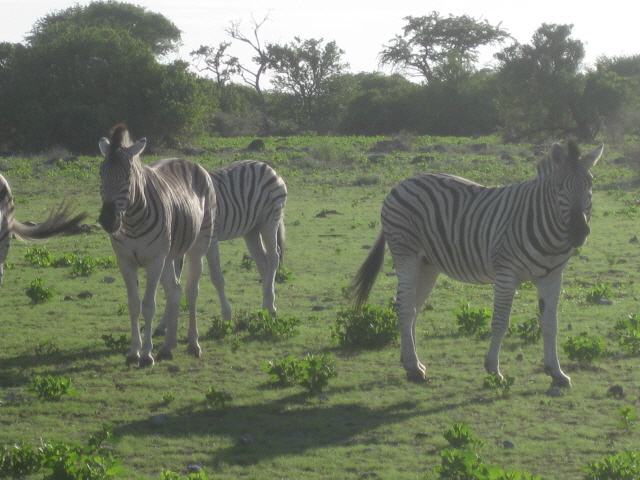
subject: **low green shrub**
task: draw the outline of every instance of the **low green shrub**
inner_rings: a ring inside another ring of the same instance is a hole
[[[640,476],[640,451],[632,452],[627,452],[604,456],[600,461],[589,462],[583,469],[586,473],[584,480],[637,480]]]
[[[491,389],[495,393],[497,397],[503,398],[507,397],[510,391],[511,386],[515,383],[515,378],[510,376],[506,375],[501,378],[495,373],[488,373],[484,379],[484,387]]]
[[[475,437],[470,427],[465,423],[455,423],[443,432],[443,436],[448,442],[451,447],[457,449],[466,448],[472,445],[476,445],[481,446],[485,442]]]
[[[538,317],[534,317],[522,323],[517,323],[509,327],[509,333],[514,336],[519,338],[526,344],[534,344],[539,342],[541,338],[541,331]]]
[[[34,304],[40,304],[45,303],[52,299],[55,295],[54,290],[48,287],[44,286],[44,282],[39,276],[31,282],[26,290],[26,295],[31,299]]]
[[[352,309],[337,312],[337,318],[331,329],[331,338],[342,346],[347,347],[378,349],[397,341],[399,333],[396,314],[393,308],[364,304],[359,313]]]
[[[105,346],[110,350],[121,352],[126,351],[130,344],[130,340],[126,334],[122,334],[117,338],[114,337],[113,334],[103,334],[101,337],[104,342]]]
[[[43,246],[33,246],[28,248],[25,254],[25,259],[33,265],[39,267],[47,267],[51,265],[56,257],[49,251],[49,249]]]
[[[618,338],[618,342],[623,349],[627,350],[630,355],[640,355],[640,319],[636,318],[636,314],[631,314],[626,318],[624,318],[617,321],[613,328],[614,336]]]
[[[251,335],[262,337],[269,339],[284,338],[290,337],[298,333],[297,327],[302,323],[300,317],[286,317],[273,315],[266,310],[260,310],[250,314],[246,320],[246,328]]]
[[[318,356],[309,354],[301,360],[291,355],[277,360],[266,362],[264,369],[270,376],[270,381],[280,386],[285,386],[293,384],[297,384],[308,390],[309,394],[320,393],[328,384],[329,380],[337,375],[335,368],[330,363],[331,357],[323,354]]]
[[[601,357],[605,350],[604,341],[599,337],[589,336],[585,331],[578,336],[568,337],[566,341],[562,345],[563,350],[570,360],[575,361],[581,364],[590,364]]]
[[[484,338],[490,335],[490,330],[488,327],[492,317],[492,311],[485,308],[471,308],[467,302],[461,302],[460,307],[453,312],[456,317],[456,322],[458,326],[458,332],[464,336],[471,336],[479,338]]]
[[[67,378],[57,378],[50,375],[43,377],[38,375],[30,382],[28,391],[37,394],[38,399],[48,401],[60,401],[63,395],[67,394],[72,396],[77,395],[77,391],[71,388],[72,386],[72,381]]]
[[[232,401],[232,396],[227,392],[216,390],[212,385],[209,389],[205,395],[206,403],[210,406],[214,408],[224,408],[228,402]]]
[[[605,299],[611,299],[613,295],[612,288],[607,284],[601,283],[596,285],[593,289],[588,291],[586,295],[586,302],[596,304]]]

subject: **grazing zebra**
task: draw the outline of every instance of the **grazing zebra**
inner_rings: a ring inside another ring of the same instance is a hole
[[[167,317],[167,336],[157,355],[158,360],[172,358],[171,350],[177,345],[177,323],[182,289],[173,263],[186,255],[188,267],[186,294],[189,309],[188,352],[196,356],[201,355],[196,322],[196,303],[198,295],[198,284],[202,271],[202,258],[208,250],[213,234],[215,218],[215,193],[209,174],[199,165],[184,159],[164,159],[149,165],[143,165],[138,157],[147,144],[144,138],[132,144],[126,126],[120,124],[114,128],[110,139],[102,138],[98,145],[105,158],[100,167],[102,207],[99,218],[100,224],[109,234],[127,290],[132,339],[131,348],[126,359],[127,364],[152,365],[152,321],[155,313],[157,284],[161,283],[165,292]],[[138,288],[138,267],[146,268],[146,289],[141,303]],[[140,312],[145,320],[144,342],[141,338],[139,326]]]
[[[64,202],[58,207],[50,212],[49,216],[45,222],[35,225],[26,225],[19,222],[14,217],[14,203],[8,181],[0,174],[0,285],[2,285],[4,263],[7,257],[12,237],[24,240],[32,240],[49,238],[60,234],[78,225],[88,215],[84,213],[71,217],[72,209],[70,202]]]
[[[381,231],[351,285],[351,294],[357,309],[366,301],[383,261],[385,244],[389,245],[398,279],[396,308],[401,335],[401,360],[410,380],[419,381],[425,379],[425,368],[418,358],[416,348],[416,317],[435,284],[439,274],[443,273],[458,281],[477,284],[494,284],[494,300],[491,343],[484,362],[486,370],[499,376],[499,352],[502,339],[509,325],[509,317],[516,288],[525,281],[532,280],[538,291],[541,329],[543,336],[545,373],[551,376],[555,385],[570,386],[570,378],[561,371],[557,353],[557,310],[563,271],[574,249],[583,245],[590,231],[588,224],[592,203],[592,177],[590,170],[602,155],[603,145],[581,159],[577,143],[570,141],[566,150],[557,143],[551,147],[550,155],[538,164],[536,179],[498,188],[488,188],[459,177],[443,174],[425,174],[412,177],[393,188],[384,201],[381,213]]]
[[[274,285],[276,272],[284,257],[285,230],[283,216],[287,195],[286,184],[273,168],[263,162],[247,160],[237,162],[210,173],[216,193],[217,203],[216,221],[213,240],[207,254],[211,281],[218,293],[223,320],[231,321],[231,308],[225,295],[225,283],[220,265],[219,248],[218,242],[243,237],[251,256],[254,260],[261,278],[263,297],[262,308],[276,314]],[[154,335],[163,335],[166,327],[166,320],[164,316],[162,321],[155,330]]]

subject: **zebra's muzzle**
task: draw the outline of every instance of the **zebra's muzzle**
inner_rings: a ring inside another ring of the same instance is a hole
[[[121,216],[118,214],[115,202],[110,202],[106,203],[103,203],[99,217],[98,221],[104,230],[108,233],[114,233],[120,229],[121,223]]]
[[[581,247],[585,242],[590,232],[590,228],[588,225],[586,215],[581,211],[574,211],[571,215],[568,228],[569,238],[569,244],[574,248]]]

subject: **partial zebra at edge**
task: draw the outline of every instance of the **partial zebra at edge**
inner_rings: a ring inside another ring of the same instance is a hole
[[[4,262],[6,261],[12,238],[23,240],[39,240],[54,237],[66,232],[78,226],[87,216],[86,211],[72,217],[74,212],[73,201],[64,201],[57,207],[52,209],[47,219],[42,223],[31,225],[21,223],[14,216],[14,203],[9,184],[5,177],[0,174],[0,286],[2,283]]]

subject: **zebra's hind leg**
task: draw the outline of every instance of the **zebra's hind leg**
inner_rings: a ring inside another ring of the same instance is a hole
[[[274,286],[276,273],[279,263],[279,259],[277,243],[277,232],[278,224],[270,225],[262,232],[256,229],[244,235],[244,237],[248,249],[257,266],[261,279],[263,301],[262,302],[262,309],[269,311],[272,315],[276,315],[275,298],[275,290]]]
[[[226,296],[225,289],[225,283],[220,264],[219,245],[218,241],[214,239],[211,243],[206,255],[209,268],[211,281],[217,291],[221,309],[222,317],[225,322],[231,321],[232,311]]]
[[[165,334],[167,323],[167,305],[165,301],[165,307],[162,318],[160,322],[156,327],[153,332],[153,337],[165,336]],[[179,282],[180,280],[184,262],[184,257],[180,256],[174,260],[174,267],[176,276]]]
[[[517,287],[517,283],[510,272],[505,274],[497,274],[494,286],[494,304],[491,328],[491,339],[489,349],[486,355],[484,365],[486,372],[496,374],[502,381],[503,377],[499,369],[499,356],[502,340],[509,326],[509,320],[513,302]]]
[[[407,379],[411,381],[424,381],[426,377],[426,367],[419,361],[416,346],[416,330],[417,316],[433,288],[440,272],[422,261],[413,258],[393,256],[398,278],[398,287],[396,303],[396,309],[401,337],[401,361],[407,373]]]
[[[203,252],[198,251],[198,249],[193,249],[186,255],[187,261],[187,282],[185,291],[189,312],[189,324],[187,337],[188,339],[188,347],[187,352],[196,357],[200,357],[202,352],[198,342],[199,336],[197,327],[196,310],[197,301],[199,293],[199,281],[201,277],[203,268]]]
[[[556,275],[538,280],[534,282],[538,290],[540,318],[540,326],[543,338],[544,358],[544,365],[545,373],[552,377],[552,385],[564,387],[571,387],[570,377],[565,374],[561,369],[559,362],[557,351],[557,337],[558,329],[557,310],[562,281],[562,273]]]
[[[174,261],[166,261],[160,280],[165,294],[166,302],[165,310],[166,326],[164,341],[157,354],[157,360],[171,360],[173,357],[172,351],[177,345],[177,328],[180,302],[182,295],[180,284],[175,270]]]

